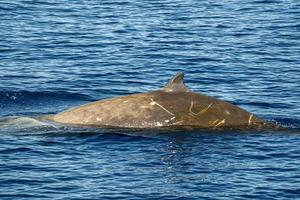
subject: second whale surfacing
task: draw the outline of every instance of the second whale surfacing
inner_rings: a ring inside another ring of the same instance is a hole
[[[251,127],[258,128],[269,124],[243,109],[226,102],[201,94],[190,91],[185,85],[183,81],[184,73],[177,73],[167,84],[164,88],[154,91],[106,99],[101,100],[64,111],[47,118],[55,122],[64,124],[77,126],[106,127],[137,128],[180,127],[209,128],[242,128]]]

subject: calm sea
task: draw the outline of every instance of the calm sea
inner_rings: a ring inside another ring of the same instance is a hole
[[[224,0],[220,1],[204,0],[157,0],[153,1],[141,0],[71,0],[0,0],[0,199],[212,199],[300,199],[300,2],[296,0]],[[225,131],[221,132],[193,131],[161,132],[157,131],[95,130],[64,127],[33,120],[32,116],[55,113],[74,106],[104,98],[154,90],[163,86],[171,76],[180,71],[185,72],[187,84],[192,90],[225,100],[248,110],[265,119],[277,122],[287,127],[287,131]]]

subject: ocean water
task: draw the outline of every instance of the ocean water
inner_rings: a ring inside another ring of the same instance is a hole
[[[296,199],[300,197],[300,2],[296,0],[225,0],[221,1],[173,0],[142,1],[98,0],[82,1],[52,0],[0,0],[0,199]],[[225,100],[248,110],[264,119],[277,122],[287,129],[279,131],[212,131],[182,130],[178,131],[85,129],[60,126],[35,120],[33,116],[55,113],[71,107],[104,98],[154,90],[163,86],[171,76],[180,71],[186,72],[185,82],[192,90]]]

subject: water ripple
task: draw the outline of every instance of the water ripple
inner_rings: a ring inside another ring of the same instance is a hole
[[[95,1],[57,1],[1,0],[0,5],[0,190],[0,199],[66,199],[122,199],[296,199],[299,195],[299,145],[300,109],[299,104],[300,72],[299,67],[300,37],[299,33],[300,5],[298,1],[289,0],[196,1],[161,0],[157,1]],[[32,116],[54,113],[77,105],[104,98],[159,89],[178,71],[185,71],[187,85],[193,90],[234,103],[266,119],[275,121],[290,129],[273,132],[236,132],[176,131],[171,134],[167,131],[115,130],[100,130],[69,128],[37,122]]]

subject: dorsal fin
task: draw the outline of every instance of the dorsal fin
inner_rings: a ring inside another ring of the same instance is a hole
[[[178,73],[167,83],[163,89],[166,92],[186,92],[190,91],[185,85],[183,80],[184,76],[184,74],[185,73],[182,72]]]

